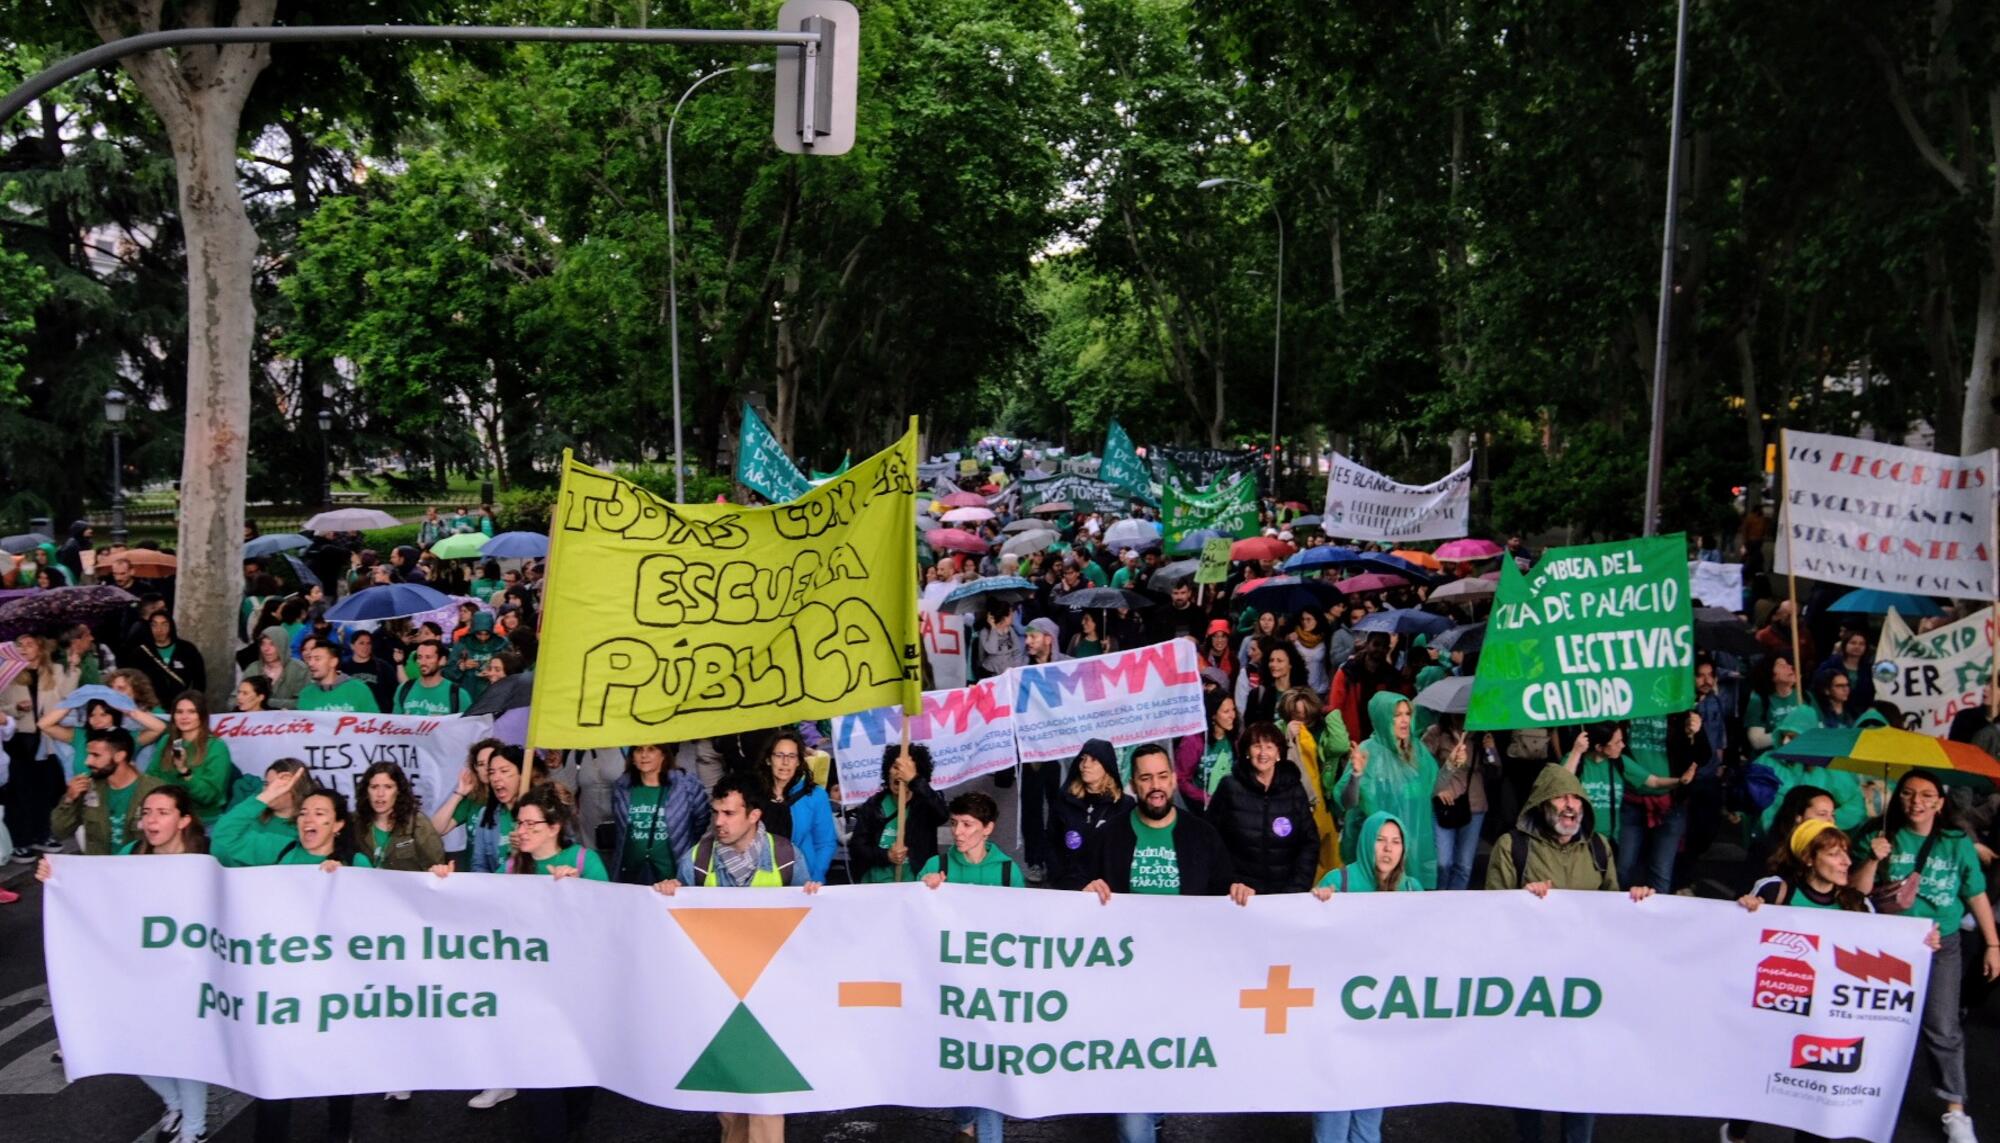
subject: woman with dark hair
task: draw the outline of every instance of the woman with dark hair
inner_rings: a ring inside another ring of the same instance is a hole
[[[1964,1108],[1968,1092],[1960,999],[1962,990],[1961,923],[1969,910],[1984,948],[1980,969],[1985,980],[2000,978],[2000,937],[1975,842],[1961,826],[1939,774],[1917,767],[1904,773],[1897,783],[1878,831],[1863,833],[1857,840],[1853,885],[1874,899],[1880,912],[1930,918],[1943,934],[1934,955],[1922,1015],[1921,1040],[1931,1065],[1935,1093],[1945,1104],[1943,1123],[1948,1140],[1973,1139],[1972,1123]]]
[[[807,870],[806,881],[824,882],[837,842],[828,794],[818,787],[810,767],[806,763],[806,749],[801,736],[795,730],[784,729],[773,734],[766,744],[757,768],[761,786],[769,792],[762,819],[768,831],[790,840]]]
[[[857,812],[847,848],[852,882],[859,884],[915,880],[915,872],[938,853],[937,831],[949,819],[945,802],[929,783],[934,764],[926,745],[912,743],[905,758],[899,745],[887,747],[882,758],[881,793],[865,801]],[[907,824],[898,817],[898,791],[904,792],[908,818]]]
[[[304,762],[294,758],[282,758],[270,763],[263,776],[266,792],[282,781],[281,792],[268,800],[245,799],[229,809],[216,823],[211,852],[224,867],[239,867],[260,864],[254,857],[265,840],[279,846],[296,838],[295,820],[304,796],[317,787]]]
[[[598,826],[597,848],[608,857],[607,867],[617,882],[650,885],[676,877],[680,859],[707,831],[712,813],[708,797],[696,777],[679,769],[669,744],[642,744],[629,749],[623,773],[611,784],[612,818]]]
[[[1227,620],[1218,618],[1210,621],[1198,650],[1198,662],[1200,667],[1211,667],[1221,671],[1233,687],[1237,664],[1233,649],[1233,642],[1230,624]]]
[[[357,786],[366,815],[357,815],[354,824],[354,842],[377,868],[404,871],[429,871],[444,863],[444,851],[440,835],[428,818],[420,812],[411,780],[397,763],[383,761],[368,766]]]
[[[80,729],[86,740],[104,731],[120,728],[128,717],[140,727],[134,738],[136,747],[143,747],[156,741],[167,732],[167,724],[152,712],[136,707],[125,715],[103,699],[89,699],[83,705],[82,716],[75,726],[68,725],[71,709],[66,698],[44,714],[37,727],[53,745],[54,752],[62,763],[66,780],[83,772],[82,750],[75,742]]]
[[[210,711],[206,694],[199,690],[187,690],[174,699],[167,743],[148,772],[169,784],[188,787],[205,824],[218,820],[228,804],[229,789],[236,772],[226,744],[210,735]]]
[[[481,563],[479,577],[473,580],[468,593],[483,603],[493,603],[493,597],[504,591],[506,584],[502,578],[498,560],[488,558]]]
[[[465,769],[459,775],[454,791],[431,817],[434,829],[441,835],[463,825],[468,835],[467,868],[474,873],[501,873],[509,854],[509,842],[514,830],[513,807],[521,793],[524,758],[521,748],[505,744],[496,739],[482,739],[470,748]]]
[[[1800,686],[1800,676],[1788,650],[1767,655],[1752,671],[1750,694],[1744,724],[1751,750],[1758,754],[1773,748],[1778,729],[1794,709],[1812,703]]]
[[[1812,705],[1818,709],[1820,726],[1830,728],[1848,728],[1860,725],[1864,715],[1873,714],[1866,707],[1855,700],[1853,685],[1849,676],[1837,667],[1822,666],[1812,680]],[[1876,724],[1882,724],[1880,717],[1875,715]]]
[[[270,703],[273,692],[271,681],[268,677],[259,674],[246,676],[239,682],[235,692],[235,705],[237,712],[250,713],[261,712],[271,709]]]
[[[1305,892],[1313,886],[1319,857],[1319,835],[1309,795],[1296,765],[1285,760],[1285,738],[1271,722],[1251,723],[1244,734],[1242,757],[1216,787],[1205,818],[1219,832],[1229,852],[1237,878],[1260,894]]]
[[[1053,858],[1047,872],[1048,886],[1061,890],[1080,890],[1095,877],[1095,840],[1101,827],[1130,811],[1135,801],[1124,790],[1112,745],[1104,739],[1089,739],[1070,765],[1066,782],[1052,805]]]
[[[1203,695],[1208,727],[1204,734],[1182,736],[1176,747],[1176,771],[1181,798],[1190,810],[1198,814],[1204,811],[1216,786],[1234,768],[1237,758],[1235,744],[1239,725],[1237,704],[1232,695],[1218,689]]]
[[[1114,653],[1119,649],[1117,641],[1105,628],[1103,611],[1086,609],[1078,613],[1079,627],[1077,633],[1072,636],[1066,651],[1071,658],[1079,659]]]
[[[1278,698],[1286,692],[1306,683],[1296,649],[1286,638],[1274,635],[1258,639],[1259,657],[1263,667],[1254,685],[1246,686],[1239,682],[1239,693],[1244,725],[1264,722],[1275,722],[1278,717],[1277,708]]]
[[[547,875],[555,878],[576,877],[589,880],[608,881],[608,876],[598,856],[574,838],[575,809],[553,782],[535,785],[515,805],[514,853],[509,864],[509,873]]]
[[[1864,630],[1850,629],[1844,633],[1836,645],[1835,652],[1822,662],[1818,672],[1833,671],[1842,674],[1850,683],[1850,707],[1857,712],[1870,708],[1876,699],[1873,677],[1874,659],[1870,649],[1868,635]]]

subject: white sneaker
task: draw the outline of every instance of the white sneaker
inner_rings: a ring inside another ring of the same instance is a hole
[[[1728,1124],[1724,1123],[1719,1128],[1718,1138],[1720,1143],[1746,1143],[1746,1139],[1737,1137],[1730,1134]]]
[[[468,1103],[468,1107],[476,1109],[489,1109],[516,1096],[516,1089],[486,1089],[477,1094]]]
[[[180,1110],[169,1109],[156,1128],[156,1143],[169,1143],[179,1135],[183,1121],[183,1114]]]
[[[1977,1143],[1977,1139],[1970,1116],[1962,1111],[1948,1111],[1943,1114],[1941,1122],[1948,1143]]]
[[[408,1102],[412,1097],[412,1092],[408,1091],[393,1092],[385,1093],[383,1097],[385,1101],[398,1102]]]

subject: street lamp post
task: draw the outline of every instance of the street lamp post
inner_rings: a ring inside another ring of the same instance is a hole
[[[1270,206],[1277,224],[1277,255],[1273,349],[1271,421],[1270,438],[1270,490],[1274,501],[1278,494],[1279,408],[1282,330],[1285,228],[1275,192],[1269,185],[1231,177],[1217,177],[1200,181],[1198,189],[1211,190],[1233,183],[1262,188],[1269,198]]]
[[[684,91],[671,114],[665,141],[667,203],[667,217],[669,232],[669,314],[673,413],[675,502],[685,502],[680,351],[678,339],[677,261],[676,238],[677,233],[676,212],[677,206],[673,160],[673,143],[674,131],[681,108],[700,86],[714,78],[737,71],[766,72],[773,70],[773,65],[767,62],[721,68],[700,76]]]
[[[128,412],[128,399],[121,390],[113,388],[107,391],[104,398],[104,415],[111,432],[111,515],[111,539],[122,547],[128,536],[125,515],[125,501],[122,483],[122,426]]]
[[[317,417],[322,449],[321,484],[321,500],[323,509],[331,508],[331,494],[332,472],[330,464],[329,438],[333,420],[331,411],[323,407],[318,413]]]

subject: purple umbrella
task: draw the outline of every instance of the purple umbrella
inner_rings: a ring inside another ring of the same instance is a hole
[[[133,595],[115,586],[100,585],[52,588],[14,599],[0,606],[0,639],[13,639],[21,635],[51,633],[69,625],[80,623],[88,624],[137,602]]]

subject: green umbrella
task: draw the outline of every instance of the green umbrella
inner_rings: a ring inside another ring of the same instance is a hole
[[[431,553],[441,559],[471,559],[479,556],[489,537],[476,532],[452,534],[438,541],[429,549]]]

